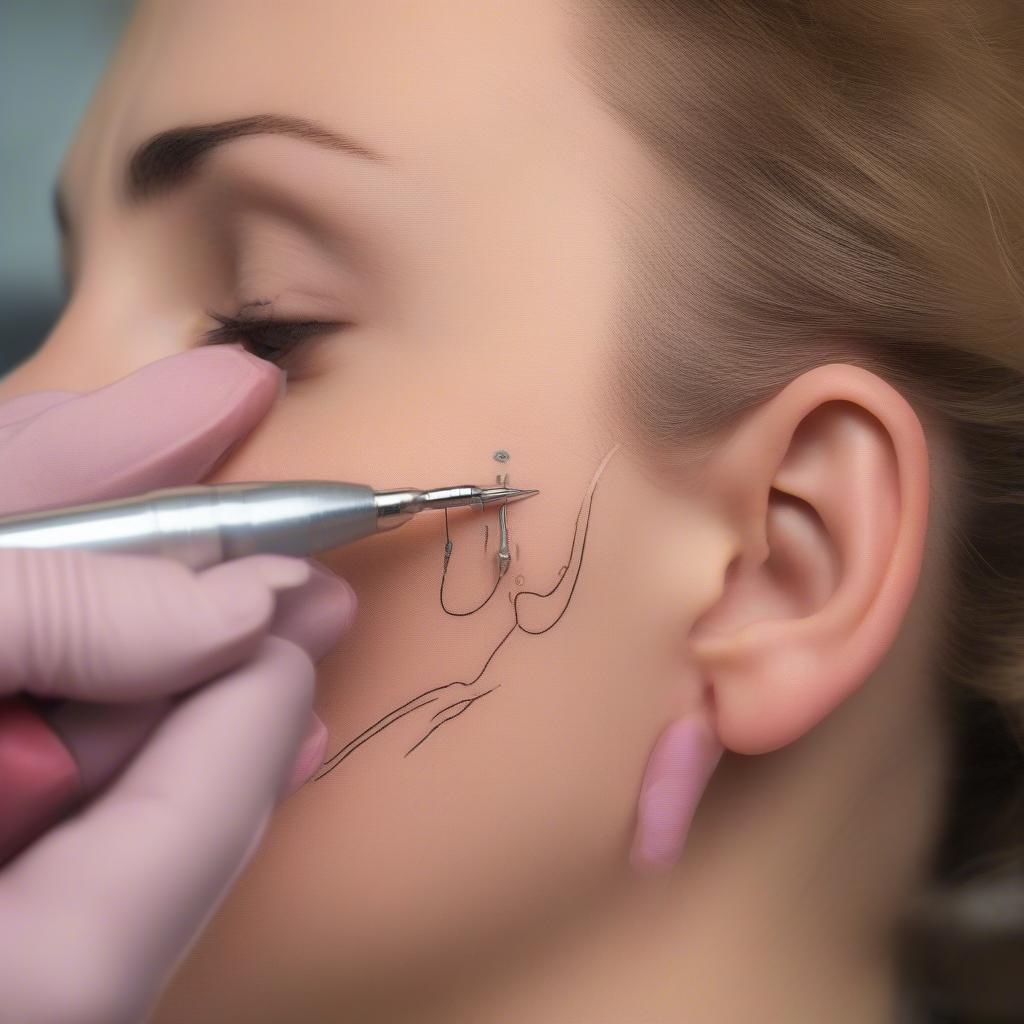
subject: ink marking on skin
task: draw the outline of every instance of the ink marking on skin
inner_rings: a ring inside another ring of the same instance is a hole
[[[471,698],[459,701],[437,713],[432,718],[436,718],[441,714],[460,704],[464,705],[461,709],[454,714],[443,719],[427,732],[404,756],[408,756],[430,736],[436,729],[464,713],[474,703],[482,697],[492,692],[502,684],[496,684],[496,686],[482,693]]]
[[[497,450],[493,456],[494,460],[503,463],[507,463],[510,459],[510,455],[508,451],[504,450]]]
[[[444,596],[444,588],[449,558],[453,544],[449,534],[448,509],[444,509],[445,533],[446,540],[445,547],[446,554],[443,567],[439,591],[439,598],[442,610],[451,616],[462,617],[471,615],[483,608],[494,594],[500,582],[500,575],[496,580],[491,591],[477,607],[463,612],[451,610],[446,606]]]
[[[476,677],[470,681],[456,680],[428,689],[388,713],[353,739],[340,750],[324,761],[313,781],[319,781],[366,742],[403,718],[442,699],[442,691],[451,691],[453,687],[472,687],[483,677],[498,652],[517,629],[529,635],[540,635],[553,629],[561,620],[569,606],[580,578],[589,530],[590,515],[597,484],[607,464],[622,445],[616,445],[604,458],[595,471],[579,509],[570,547],[570,562],[559,569],[559,581],[546,593],[522,590],[514,593],[510,590],[508,596],[514,610],[514,623],[492,650]],[[562,585],[569,567],[576,560],[576,544],[585,510],[586,514],[576,571],[564,604],[552,623],[542,629],[530,631],[519,622],[518,599],[524,595],[545,599],[554,595]],[[458,717],[478,700],[499,688],[501,684],[468,698],[460,698],[446,705],[429,720],[438,722],[405,753],[406,757],[421,745],[440,726]],[[444,611],[443,588],[451,542],[448,532],[447,510],[445,510],[446,555],[441,584],[441,604]],[[500,575],[491,594],[475,611],[483,607],[494,593],[500,580]],[[468,615],[474,612],[448,613],[455,615]]]
[[[484,524],[484,550],[486,553],[488,546],[489,532],[489,528],[487,524]]]
[[[522,574],[515,576],[515,581],[516,585],[521,587],[525,583],[524,577]]]

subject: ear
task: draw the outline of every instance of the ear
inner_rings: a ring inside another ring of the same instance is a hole
[[[831,364],[808,371],[745,418],[708,464],[705,486],[732,543],[733,558],[725,570],[719,598],[692,626],[690,649],[711,689],[711,714],[720,742],[740,754],[765,753],[790,743],[813,727],[855,691],[877,666],[897,636],[920,574],[928,514],[928,461],[926,441],[920,421],[908,402],[880,377],[853,365]]]

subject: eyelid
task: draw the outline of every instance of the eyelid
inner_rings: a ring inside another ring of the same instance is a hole
[[[305,322],[309,321],[336,322],[347,318],[341,315],[349,310],[344,296],[329,293],[325,295],[305,288],[289,287],[271,298],[257,298],[241,300],[236,307],[234,315],[242,319],[269,319],[293,322]],[[239,299],[246,295],[246,290],[240,290]]]
[[[254,333],[275,331],[282,332],[289,330],[307,332],[333,330],[343,326],[341,322],[333,321],[265,316],[224,315],[210,310],[207,315],[212,319],[217,321],[220,326],[204,332],[204,336],[208,338],[233,331],[239,332],[250,331]]]
[[[203,332],[202,344],[239,343],[252,354],[286,368],[289,360],[311,342],[346,326],[345,322],[262,316],[227,316],[208,310],[210,318],[217,321],[220,326]],[[245,303],[238,311],[251,306],[268,307],[270,302]]]

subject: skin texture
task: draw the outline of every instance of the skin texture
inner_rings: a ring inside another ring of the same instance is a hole
[[[929,454],[918,416],[893,388],[852,365],[816,368],[743,420],[698,473],[679,452],[643,459],[605,412],[612,380],[606,338],[621,281],[615,215],[654,180],[646,158],[568,68],[572,9],[553,3],[203,3],[143,4],[85,118],[62,171],[74,236],[68,256],[74,289],[66,312],[40,351],[2,383],[0,399],[43,388],[91,389],[190,345],[243,303],[272,301],[274,316],[348,323],[297,354],[287,397],[208,481],[332,478],[392,487],[494,482],[496,473],[542,494],[507,509],[512,564],[489,602],[473,616],[445,616],[438,602],[446,532],[439,513],[320,559],[354,586],[360,605],[354,628],[319,667],[316,709],[328,727],[328,756],[433,686],[481,699],[405,756],[434,724],[435,704],[398,720],[280,808],[255,859],[167,990],[154,1021],[558,1022],[887,1021],[893,1009],[886,931],[919,872],[935,826],[945,750],[920,660],[929,648],[931,599],[943,583],[938,550],[927,558],[927,585],[918,587],[929,524]],[[670,722],[697,713],[725,749],[677,870],[643,877],[629,867],[637,804],[649,755]],[[129,210],[119,198],[128,153],[156,131],[265,113],[313,118],[388,155],[388,165],[362,161],[291,138],[249,136],[210,157],[184,190]],[[446,606],[475,609],[496,581],[497,511],[451,513]],[[562,619],[542,636],[514,631],[471,689],[448,685],[474,680],[516,619],[539,632],[565,604],[512,593],[553,589],[564,566],[576,589]],[[584,558],[572,544],[575,519],[600,464],[616,446],[594,489]]]

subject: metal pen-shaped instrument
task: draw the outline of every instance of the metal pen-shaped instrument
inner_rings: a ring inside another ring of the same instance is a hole
[[[380,491],[358,483],[314,481],[248,482],[177,487],[151,491],[129,499],[98,502],[0,518],[0,548],[82,548],[104,552],[148,554],[172,558],[196,570],[250,554],[275,553],[301,558],[350,543],[373,534],[403,525],[421,511],[470,506],[480,507],[519,500],[540,493],[535,490],[464,485],[427,490],[403,489]]]

